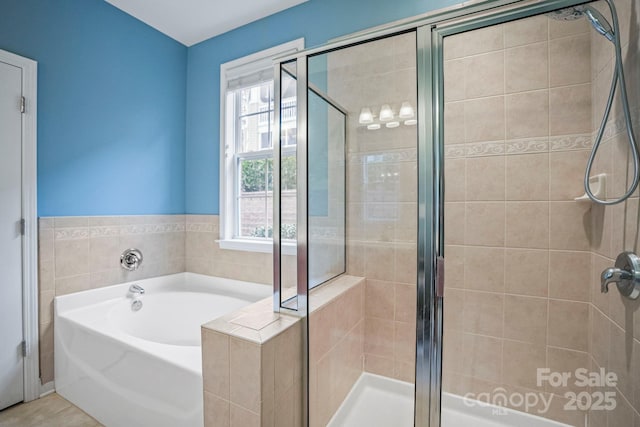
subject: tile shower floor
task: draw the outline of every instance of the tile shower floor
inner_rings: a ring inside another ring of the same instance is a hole
[[[385,427],[391,426],[404,427],[413,427],[414,404],[414,386],[411,384],[364,372],[355,384],[343,403],[329,423],[327,427],[345,427],[352,426]],[[569,427],[571,426],[520,412],[510,410],[502,411],[501,416],[496,416],[493,411],[498,408],[485,405],[470,407],[466,405],[461,397],[456,396],[445,393],[442,400],[442,427],[551,427]]]
[[[27,403],[19,404],[8,408],[0,412],[0,427],[99,427],[103,426],[94,419],[72,404],[55,393],[53,393],[41,398]]]

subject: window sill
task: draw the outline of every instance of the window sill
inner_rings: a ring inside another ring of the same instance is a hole
[[[245,239],[225,239],[223,240],[217,240],[221,249],[230,250],[245,251],[249,252],[272,253],[273,251],[273,241],[260,241]],[[286,242],[281,244],[283,255],[297,255],[296,247],[295,243]]]

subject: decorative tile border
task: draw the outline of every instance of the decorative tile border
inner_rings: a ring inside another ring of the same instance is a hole
[[[590,134],[583,134],[581,135],[568,135],[549,137],[550,147],[550,151],[570,151],[591,149],[594,137]]]
[[[212,223],[187,223],[186,226],[186,231],[189,232],[214,232],[218,231],[218,227],[216,226]]]
[[[353,153],[348,154],[348,164],[354,164],[379,163],[387,163],[406,162],[417,161],[417,148],[403,148],[405,149],[382,151],[383,152]]]
[[[502,155],[516,155],[532,153],[541,153],[557,151],[564,151],[587,150],[592,147],[594,136],[590,134],[578,134],[576,135],[565,135],[559,136],[516,139],[504,141],[492,141],[445,145],[444,150],[445,158],[456,158],[479,157]]]
[[[508,155],[522,154],[529,153],[534,153],[549,152],[549,139],[545,137],[541,138],[535,138],[515,140],[510,140],[505,142],[505,153]]]
[[[184,232],[186,228],[185,223],[162,223],[160,224],[139,224],[89,227],[71,227],[55,228],[55,240],[75,240],[91,238],[110,237],[129,235],[156,234],[161,233]]]

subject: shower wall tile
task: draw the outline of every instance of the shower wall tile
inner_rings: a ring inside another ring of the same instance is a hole
[[[545,39],[543,42],[530,44],[505,50],[505,80],[504,82],[506,93],[511,93],[528,91],[549,88],[549,60],[548,43]]]
[[[445,273],[443,390],[459,394],[491,392],[501,386],[509,392],[543,391],[553,398],[553,405],[544,417],[569,423],[584,423],[584,414],[564,410],[564,390],[538,387],[536,383],[537,368],[552,366],[556,371],[589,368],[592,343],[609,342],[592,334],[590,309],[599,280],[592,277],[592,244],[598,242],[606,249],[613,233],[615,218],[620,229],[621,216],[603,215],[589,205],[578,205],[572,200],[584,193],[581,186],[587,157],[592,145],[592,94],[590,29],[583,21],[562,23],[541,16],[502,25],[505,49],[493,49],[472,57],[475,31],[445,39],[445,64],[452,58],[476,66],[475,76],[484,76],[484,88],[474,88],[470,71],[462,82],[451,81],[445,88]],[[504,75],[500,71],[500,62],[484,65],[484,57],[500,58],[504,55]],[[613,123],[606,134],[611,138],[621,131]],[[446,100],[448,87],[456,94],[456,102]],[[613,163],[610,155],[596,166],[602,168]],[[504,95],[490,89],[504,85]],[[447,53],[447,46],[456,47],[455,54]],[[460,100],[462,83],[465,87],[465,98]],[[611,305],[610,297],[598,304]],[[494,27],[493,34],[500,34],[500,27]],[[572,50],[562,58],[562,49]],[[466,130],[461,141],[461,126]]]
[[[560,135],[584,133],[591,132],[591,84],[582,84],[582,85],[559,87],[550,89],[549,94],[549,126],[551,135]]]
[[[526,201],[524,200],[538,201],[549,200],[549,154],[544,153],[540,154],[531,154],[506,156],[506,200],[513,201]],[[452,161],[449,159],[445,173]],[[449,190],[448,186],[445,195]]]
[[[495,97],[474,99],[465,101],[465,113],[464,117],[465,135],[465,142],[498,141],[505,139],[505,117],[504,96],[497,96]]]
[[[506,108],[506,137],[508,140],[534,137],[547,136],[549,132],[549,95],[547,89],[538,91],[526,92],[505,96]]]
[[[487,157],[470,158],[466,160],[466,200],[471,201],[483,201],[504,200],[505,196],[505,159],[502,155],[501,156]],[[451,182],[460,182],[457,176]]]
[[[580,64],[586,61],[591,62],[591,33],[586,33],[557,39],[549,41],[549,71],[550,87],[564,86],[587,83],[591,83],[591,72],[590,67],[576,67],[576,64]]]
[[[514,248],[521,248],[544,249],[549,248],[549,206],[548,202],[506,202],[506,246]]]
[[[505,56],[504,51],[497,51],[467,58],[463,61],[464,67],[464,98],[469,99],[499,95],[504,94]],[[460,84],[459,80],[455,78],[455,85],[451,85],[454,93],[458,89],[453,89]]]

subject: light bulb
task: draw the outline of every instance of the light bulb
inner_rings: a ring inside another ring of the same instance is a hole
[[[388,104],[384,104],[381,109],[380,112],[380,116],[379,114],[380,121],[386,122],[391,120],[394,118],[394,114],[389,105]]]
[[[377,130],[381,127],[379,123],[375,123],[367,126],[367,129],[370,130]]]
[[[404,125],[409,126],[415,125],[417,124],[417,120],[415,119],[411,119],[404,121]]]
[[[359,118],[359,123],[362,124],[368,124],[373,123],[373,115],[369,107],[363,107],[360,113]]]
[[[410,103],[406,101],[402,103],[399,113],[399,118],[404,119],[410,119],[414,117],[414,110]]]
[[[397,121],[391,121],[393,122],[388,122],[386,125],[387,128],[395,128],[399,126],[401,124]]]

